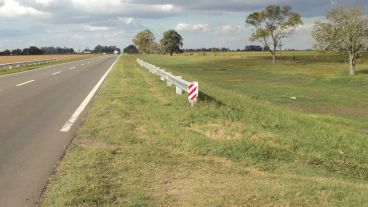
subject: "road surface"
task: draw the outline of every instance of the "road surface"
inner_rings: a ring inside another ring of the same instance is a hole
[[[83,111],[83,107],[88,103],[87,95],[92,96],[91,90],[99,88],[96,84],[101,83],[118,56],[108,55],[95,58],[73,62],[32,71],[4,76],[0,76],[0,207],[36,206],[50,176],[72,138],[73,134],[81,119],[78,114]]]

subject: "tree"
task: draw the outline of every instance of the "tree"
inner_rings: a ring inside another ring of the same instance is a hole
[[[25,48],[22,50],[22,54],[25,55],[29,55],[29,48]]]
[[[137,47],[140,53],[149,54],[150,54],[150,47],[152,43],[153,43],[155,39],[153,33],[149,30],[147,29],[143,31],[138,33],[133,40],[133,42]]]
[[[258,45],[246,45],[244,50],[247,51],[262,51],[262,47]]]
[[[291,12],[291,6],[285,6],[281,8],[280,6],[270,5],[264,10],[252,13],[246,19],[246,24],[250,25],[255,27],[255,30],[252,34],[250,38],[251,41],[255,41],[259,40],[263,43],[265,48],[268,48],[273,58],[273,64],[275,64],[277,47],[281,44],[281,40],[288,37],[295,32],[295,28],[299,25],[303,24],[302,20],[300,15],[294,12]]]
[[[1,53],[1,55],[6,56],[10,56],[11,55],[11,51],[7,49],[5,50]]]
[[[157,42],[153,42],[150,46],[150,52],[154,54],[162,54],[162,50],[163,50],[162,46],[158,43]]]
[[[183,46],[183,39],[180,34],[179,34],[174,30],[169,30],[165,32],[164,31],[163,37],[160,41],[162,47],[164,51],[170,54],[171,57],[174,52],[178,52],[180,51],[182,46]]]
[[[20,49],[14,49],[13,51],[12,49],[12,54],[15,55],[22,55],[22,50]]]
[[[123,52],[129,54],[138,54],[138,48],[137,50],[136,46],[132,45],[130,45],[123,49]]]
[[[32,45],[29,49],[29,54],[32,55],[38,55],[43,54],[42,50],[37,47],[33,46]]]
[[[343,53],[347,53],[349,56],[350,71],[350,75],[355,75],[355,68],[357,61],[361,55],[363,50],[368,49],[368,17],[363,15],[361,8],[338,7],[330,10],[326,16],[327,22],[316,22],[312,34],[317,44],[316,46],[321,49],[335,51]]]

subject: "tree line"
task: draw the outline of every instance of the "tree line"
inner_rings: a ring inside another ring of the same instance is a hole
[[[73,48],[69,48],[63,47],[65,48],[57,47],[43,47],[39,48],[35,46],[30,46],[32,47],[21,49],[17,49],[9,50],[7,49],[1,52],[0,51],[0,56],[20,55],[33,55],[52,54],[73,54],[75,53]]]
[[[114,46],[107,46],[97,45],[92,52],[95,53],[105,53],[110,54],[116,52],[114,51],[118,51],[120,54],[120,49],[118,47]]]
[[[47,47],[43,47],[39,48],[35,46],[30,46],[32,47],[21,49],[17,49],[9,50],[7,49],[1,52],[0,51],[0,56],[21,55],[45,55],[64,54],[74,54],[76,53],[74,49],[73,48],[61,47],[52,47],[54,46]],[[93,49],[95,50],[89,50],[87,49],[84,51],[88,51],[90,53],[105,53],[109,54],[113,53],[117,50],[119,53],[120,51],[119,47],[113,46],[106,46],[98,45]]]
[[[30,46],[32,47],[21,49],[17,49],[9,50],[7,49],[1,52],[0,51],[0,56],[20,55],[41,55],[46,54],[44,55],[55,54],[74,54],[75,52],[73,48],[69,48],[63,47],[65,48],[57,47],[43,47],[39,48],[35,46]]]

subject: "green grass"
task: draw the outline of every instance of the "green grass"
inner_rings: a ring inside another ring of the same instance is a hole
[[[275,65],[272,65],[268,54],[262,53],[208,54],[205,56],[198,55],[190,56],[178,56],[170,58],[163,58],[160,56],[150,56],[145,59],[160,66],[166,68],[190,78],[232,91],[247,95],[257,99],[269,101],[289,109],[301,111],[311,115],[317,119],[322,120],[360,131],[368,132],[368,125],[364,124],[368,119],[368,96],[366,95],[368,90],[368,63],[367,58],[361,60],[357,67],[359,75],[355,77],[348,77],[348,64],[343,62],[343,58],[335,54],[311,52],[295,52],[291,53],[283,53],[281,57],[282,61]],[[296,102],[289,98],[293,96],[297,97]],[[297,61],[292,61],[294,56]],[[335,62],[331,61],[335,58]]]
[[[367,134],[356,129],[365,130],[364,124],[354,125],[355,118],[340,117],[337,113],[323,114],[308,112],[302,108],[296,110],[287,103],[274,101],[266,96],[257,97],[236,87],[228,88],[219,81],[227,79],[232,70],[238,70],[237,79],[248,77],[240,68],[250,71],[251,80],[264,77],[269,81],[258,80],[271,85],[272,76],[279,80],[281,76],[270,75],[254,63],[253,69],[237,64],[238,57],[208,56],[178,57],[153,56],[146,59],[169,67],[188,78],[200,80],[201,100],[194,108],[190,108],[185,96],[176,96],[173,88],[168,88],[156,77],[136,65],[134,56],[122,56],[98,95],[83,124],[50,182],[43,199],[42,206],[365,206],[368,201],[368,150]],[[228,69],[219,75],[215,68]],[[344,128],[339,125],[344,122],[352,126]],[[272,70],[276,70],[277,66],[268,65]],[[252,62],[255,57],[250,56],[248,61]],[[213,61],[223,61],[224,66]],[[224,59],[232,59],[235,63],[230,67],[232,61]],[[363,83],[365,77],[359,76]]]
[[[50,63],[44,63],[32,65],[23,66],[17,67],[13,67],[12,69],[8,69],[0,68],[0,76],[5,75],[22,72],[27,71],[28,71],[45,67],[61,64],[69,62],[74,61],[91,58],[95,57],[97,55],[87,55],[83,56],[80,56],[72,57],[65,59],[64,60]]]

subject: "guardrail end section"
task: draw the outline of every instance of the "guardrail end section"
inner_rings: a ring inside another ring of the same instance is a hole
[[[188,89],[188,98],[189,102],[193,108],[194,104],[195,103],[198,101],[199,93],[199,86],[198,82],[193,82],[189,84]]]

